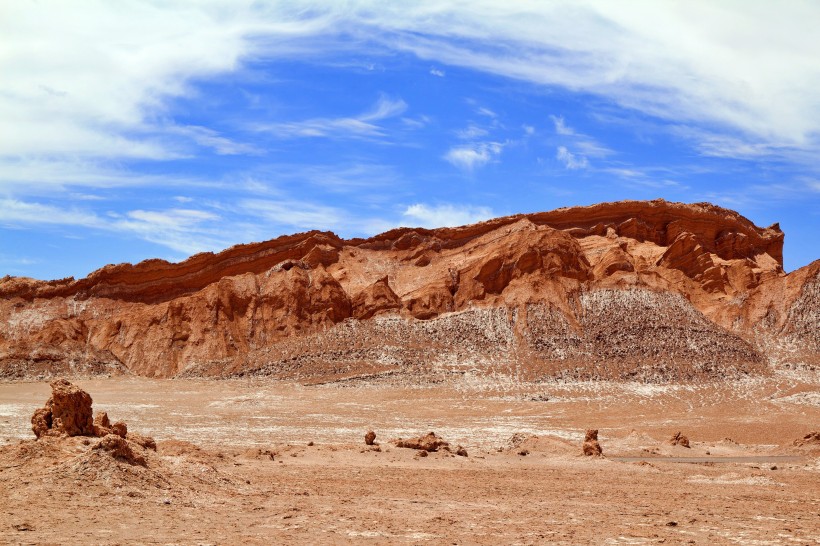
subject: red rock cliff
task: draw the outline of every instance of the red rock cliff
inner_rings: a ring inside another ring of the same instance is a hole
[[[263,374],[314,380],[372,373],[450,373],[471,362],[493,371],[516,371],[533,378],[558,377],[636,378],[648,381],[768,372],[771,362],[803,365],[815,361],[820,350],[811,321],[817,318],[817,264],[786,276],[782,268],[783,234],[777,225],[761,229],[737,213],[705,203],[691,205],[661,201],[627,201],[500,218],[468,226],[430,230],[401,228],[367,239],[342,240],[333,234],[314,231],[194,256],[179,264],[156,260],[105,267],[80,280],[41,281],[9,277],[0,280],[0,375],[23,376],[60,372],[103,373],[121,369],[152,376]],[[777,353],[772,340],[786,334],[793,337],[789,355]]]

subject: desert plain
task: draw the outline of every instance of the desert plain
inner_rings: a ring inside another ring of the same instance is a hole
[[[0,383],[0,542],[12,544],[236,544],[291,543],[500,544],[820,544],[820,443],[794,444],[820,423],[820,375],[805,371],[719,383],[654,385],[604,381],[524,383],[466,373],[434,384],[405,384],[386,377],[312,385],[267,379],[204,380],[190,379],[158,380],[134,377],[78,379],[73,381],[92,395],[94,410],[126,422],[129,430],[155,437],[156,451],[144,449],[145,465],[134,464],[94,451],[88,437],[44,437],[35,441],[28,419],[51,393],[47,381]],[[395,447],[393,440],[417,436],[432,431],[452,446],[422,456],[419,450]],[[581,450],[585,429],[597,427],[604,457],[584,457]],[[668,443],[677,431],[690,438],[689,448]],[[377,434],[374,446],[365,445],[364,434],[371,429]],[[456,446],[465,447],[468,456],[455,456]]]

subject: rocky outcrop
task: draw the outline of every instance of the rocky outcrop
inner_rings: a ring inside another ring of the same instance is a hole
[[[106,411],[93,416],[92,399],[88,393],[63,378],[51,382],[52,394],[44,407],[36,410],[31,419],[33,431],[37,439],[47,436],[56,437],[89,436],[101,437],[100,441],[93,446],[92,450],[100,450],[128,463],[145,466],[146,462],[145,457],[139,453],[140,448],[156,450],[156,443],[151,437],[128,433],[126,424],[120,420],[112,425]]]
[[[401,300],[390,287],[387,276],[380,279],[357,294],[352,301],[352,313],[354,318],[361,320],[365,320],[382,313],[401,309],[402,305]]]
[[[595,456],[599,457],[602,456],[602,449],[598,441],[598,429],[588,429],[585,434],[585,439],[582,448],[583,454],[586,456]]]
[[[724,289],[724,272],[715,264],[711,254],[702,247],[694,235],[686,232],[679,234],[657,262],[658,266],[681,271],[688,277],[701,284],[706,291],[717,292]]]
[[[231,248],[217,254],[198,254],[177,265],[158,260],[104,267],[81,280],[38,281],[13,277],[0,278],[0,377],[15,378],[128,373],[157,377],[265,374],[310,381],[336,380],[376,374],[461,373],[465,367],[537,380],[548,378],[598,378],[655,381],[711,379],[765,373],[772,367],[820,366],[820,340],[816,326],[820,307],[820,262],[787,275],[782,270],[783,234],[777,225],[761,229],[734,212],[707,204],[689,205],[659,201],[627,201],[500,218],[468,226],[430,230],[401,228],[367,239],[342,240],[331,233],[309,232]]]
[[[46,435],[85,436],[94,435],[94,426],[92,406],[92,400],[89,394],[64,379],[59,379],[51,382],[52,394],[43,408],[36,410],[32,418],[32,430],[37,438]]]

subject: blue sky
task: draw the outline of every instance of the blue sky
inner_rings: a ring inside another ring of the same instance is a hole
[[[125,1],[115,2],[5,2],[0,11],[0,273],[41,278],[81,277],[108,263],[133,262],[155,257],[176,261],[193,254],[311,229],[331,230],[345,237],[372,235],[400,225],[432,227],[470,223],[495,216],[622,199],[663,199],[688,202],[708,201],[737,210],[762,227],[778,221],[786,233],[785,266],[790,271],[820,257],[820,47],[815,37],[820,11],[817,2],[549,2],[420,1],[412,3],[347,2]]]

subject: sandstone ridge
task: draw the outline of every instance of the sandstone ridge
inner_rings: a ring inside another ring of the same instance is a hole
[[[176,265],[160,260],[107,266],[80,280],[41,281],[12,277],[0,278],[0,376],[23,377],[63,374],[133,373],[158,377],[262,374],[313,382],[371,376],[451,376],[466,373],[504,373],[531,380],[550,378],[602,378],[650,381],[689,380],[767,373],[774,366],[816,366],[820,347],[817,331],[820,261],[786,276],[782,267],[783,234],[777,225],[762,229],[735,212],[704,203],[686,204],[659,201],[626,201],[499,218],[474,225],[441,229],[399,228],[368,239],[344,240],[331,233],[313,231],[231,248],[217,254],[198,254]]]

